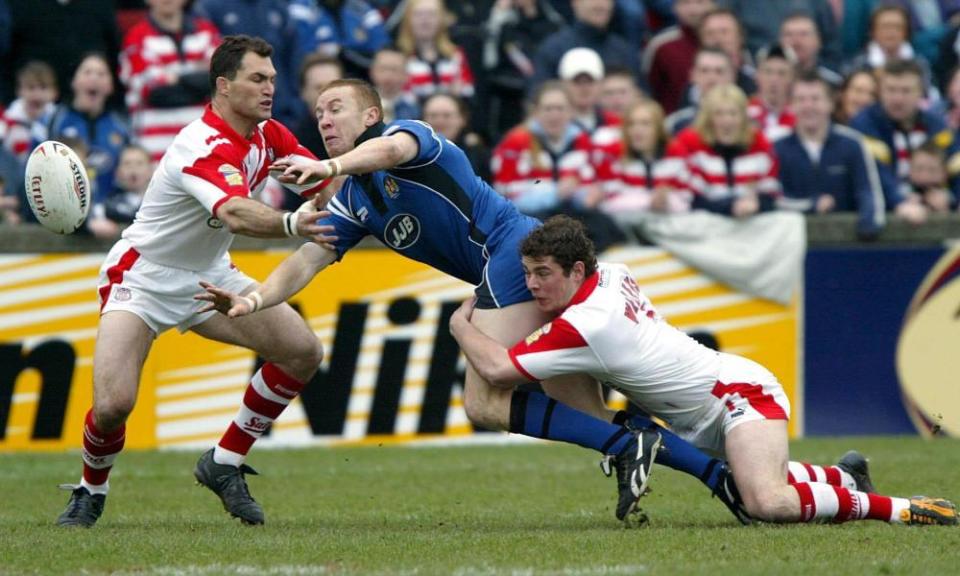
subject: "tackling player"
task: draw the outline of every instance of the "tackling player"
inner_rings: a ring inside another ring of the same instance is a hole
[[[184,127],[160,161],[135,219],[109,253],[100,271],[98,288],[101,310],[94,356],[94,405],[86,414],[83,435],[83,474],[79,485],[64,485],[73,491],[66,509],[58,519],[58,525],[90,527],[100,518],[109,486],[108,475],[125,442],[125,422],[135,404],[142,368],[155,337],[171,328],[194,332],[206,338],[250,348],[267,360],[248,386],[240,412],[216,447],[202,456],[194,472],[198,480],[219,495],[226,509],[247,524],[263,524],[264,513],[248,492],[244,474],[254,471],[242,463],[249,448],[313,375],[322,360],[322,346],[301,317],[289,305],[279,305],[250,318],[231,319],[204,310],[193,298],[198,280],[210,280],[244,294],[253,290],[257,283],[234,267],[227,251],[235,234],[277,238],[297,235],[328,242],[331,226],[316,224],[317,213],[280,213],[248,197],[265,183],[269,165],[275,158],[294,154],[314,158],[283,125],[271,119],[276,72],[270,58],[273,48],[259,37],[231,36],[213,53],[210,70],[212,101],[201,118]],[[318,192],[322,185],[294,187],[305,199]]]
[[[478,306],[472,320],[477,328],[503,344],[513,344],[549,318],[537,309],[525,285],[518,250],[519,242],[541,222],[525,216],[475,175],[465,154],[423,122],[401,120],[384,126],[379,97],[370,85],[356,80],[338,80],[327,86],[319,96],[316,109],[321,136],[332,159],[319,162],[279,161],[273,166],[287,173],[281,180],[297,181],[351,174],[328,205],[331,215],[320,222],[334,226],[338,239],[331,248],[307,242],[276,269],[256,292],[241,297],[225,287],[204,285],[208,292],[197,297],[211,302],[209,307],[235,317],[281,303],[302,289],[318,272],[339,259],[365,236],[372,235],[397,252],[477,286]],[[659,431],[650,429],[650,420],[634,419],[633,434],[623,427],[625,413],[614,414],[604,406],[597,383],[577,374],[543,382],[550,399],[544,394],[488,385],[468,363],[465,387],[465,410],[473,423],[486,428],[574,443],[600,451],[617,470],[619,495],[617,515],[622,520],[633,510],[643,490],[653,454],[661,440]],[[738,517],[745,518],[735,502],[735,486],[722,463],[703,454],[666,431],[662,437],[667,449],[656,458],[696,476],[709,486]]]
[[[790,413],[789,402],[776,377],[760,365],[742,357],[709,350],[666,322],[640,290],[627,266],[597,262],[593,247],[580,223],[565,217],[554,217],[532,232],[520,245],[527,285],[540,309],[552,320],[509,349],[471,325],[474,303],[468,300],[451,318],[450,329],[469,360],[483,378],[499,387],[575,373],[586,373],[622,392],[640,407],[670,424],[675,432],[703,450],[727,457],[749,515],[770,522],[838,521],[869,519],[908,524],[958,524],[956,506],[946,499],[919,497],[908,499],[876,495],[867,475],[858,478],[788,461],[787,421]]]

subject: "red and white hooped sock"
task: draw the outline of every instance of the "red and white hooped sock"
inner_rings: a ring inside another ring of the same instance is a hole
[[[893,523],[903,523],[902,510],[910,508],[910,501],[906,499],[866,493],[822,483],[797,483],[792,485],[800,498],[801,522],[821,521],[844,522],[852,520],[872,519]]]
[[[253,444],[267,429],[304,387],[305,383],[295,379],[284,372],[273,363],[266,363],[253,377],[244,394],[243,402],[237,415],[213,451],[215,463],[240,466]]]
[[[806,463],[790,461],[788,464],[788,483],[793,484],[809,482],[825,483],[831,485],[843,487],[849,490],[856,490],[857,486],[855,481],[851,475],[840,468],[836,466],[823,466],[813,465]]]
[[[122,451],[125,440],[125,424],[110,433],[104,434],[95,425],[92,408],[86,414],[83,433],[83,447],[82,451],[83,469],[81,484],[93,494],[106,494],[109,488],[108,476],[118,454]]]

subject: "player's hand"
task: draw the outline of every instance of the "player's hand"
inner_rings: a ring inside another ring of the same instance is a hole
[[[317,183],[335,175],[336,171],[331,160],[320,160],[296,159],[287,157],[278,159],[269,167],[270,173],[282,183],[300,185]]]
[[[252,300],[248,298],[218,287],[208,282],[202,281],[199,284],[205,291],[194,296],[195,300],[208,302],[199,312],[201,313],[214,310],[232,318],[244,316],[250,313],[254,307]]]
[[[919,225],[924,223],[927,218],[927,211],[923,204],[911,197],[897,204],[895,211],[895,215],[913,225]]]
[[[452,334],[455,334],[458,324],[462,323],[469,324],[471,320],[473,312],[475,308],[476,300],[475,296],[463,302],[459,308],[455,311],[450,320],[450,330]]]
[[[750,194],[736,199],[733,204],[732,211],[733,216],[739,218],[744,218],[752,215],[758,212],[759,208],[759,202],[756,196],[752,194]]]
[[[335,228],[333,225],[325,224],[319,224],[319,220],[330,216],[330,212],[324,210],[319,212],[306,210],[302,212],[298,210],[296,214],[297,235],[310,238],[315,242],[328,249],[334,250],[333,244],[339,238],[334,234]]]
[[[951,201],[951,194],[944,188],[938,188],[936,189],[929,190],[923,195],[924,203],[934,212],[949,212]]]
[[[815,209],[816,213],[821,214],[827,213],[833,211],[836,205],[835,198],[829,194],[823,194],[817,199]]]

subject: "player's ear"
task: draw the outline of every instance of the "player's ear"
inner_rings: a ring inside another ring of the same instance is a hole
[[[573,265],[571,270],[572,274],[576,280],[582,280],[585,276],[585,264],[581,261],[576,261]]]
[[[229,80],[221,75],[216,78],[216,95],[222,95],[226,96],[228,92]]]
[[[382,120],[382,114],[380,110],[375,106],[370,106],[365,109],[363,115],[363,119],[365,127],[369,127],[373,126]]]

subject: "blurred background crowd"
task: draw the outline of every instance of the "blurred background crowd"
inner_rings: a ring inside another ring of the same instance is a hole
[[[23,191],[23,165],[33,145],[51,138],[69,144],[85,158],[95,191],[87,233],[113,239],[134,215],[159,158],[180,129],[199,116],[209,98],[208,61],[223,35],[260,35],[272,44],[278,76],[274,112],[315,155],[325,156],[312,108],[319,88],[340,77],[368,78],[381,93],[386,119],[423,119],[466,152],[478,174],[525,212],[539,217],[564,212],[585,220],[600,248],[626,240],[622,224],[641,214],[704,210],[740,219],[771,210],[858,213],[858,232],[863,239],[875,238],[888,217],[923,225],[931,212],[956,211],[960,182],[960,0],[211,0],[0,0],[0,221],[12,226],[32,219]],[[299,199],[273,184],[258,192],[260,199],[275,207],[295,208]]]

